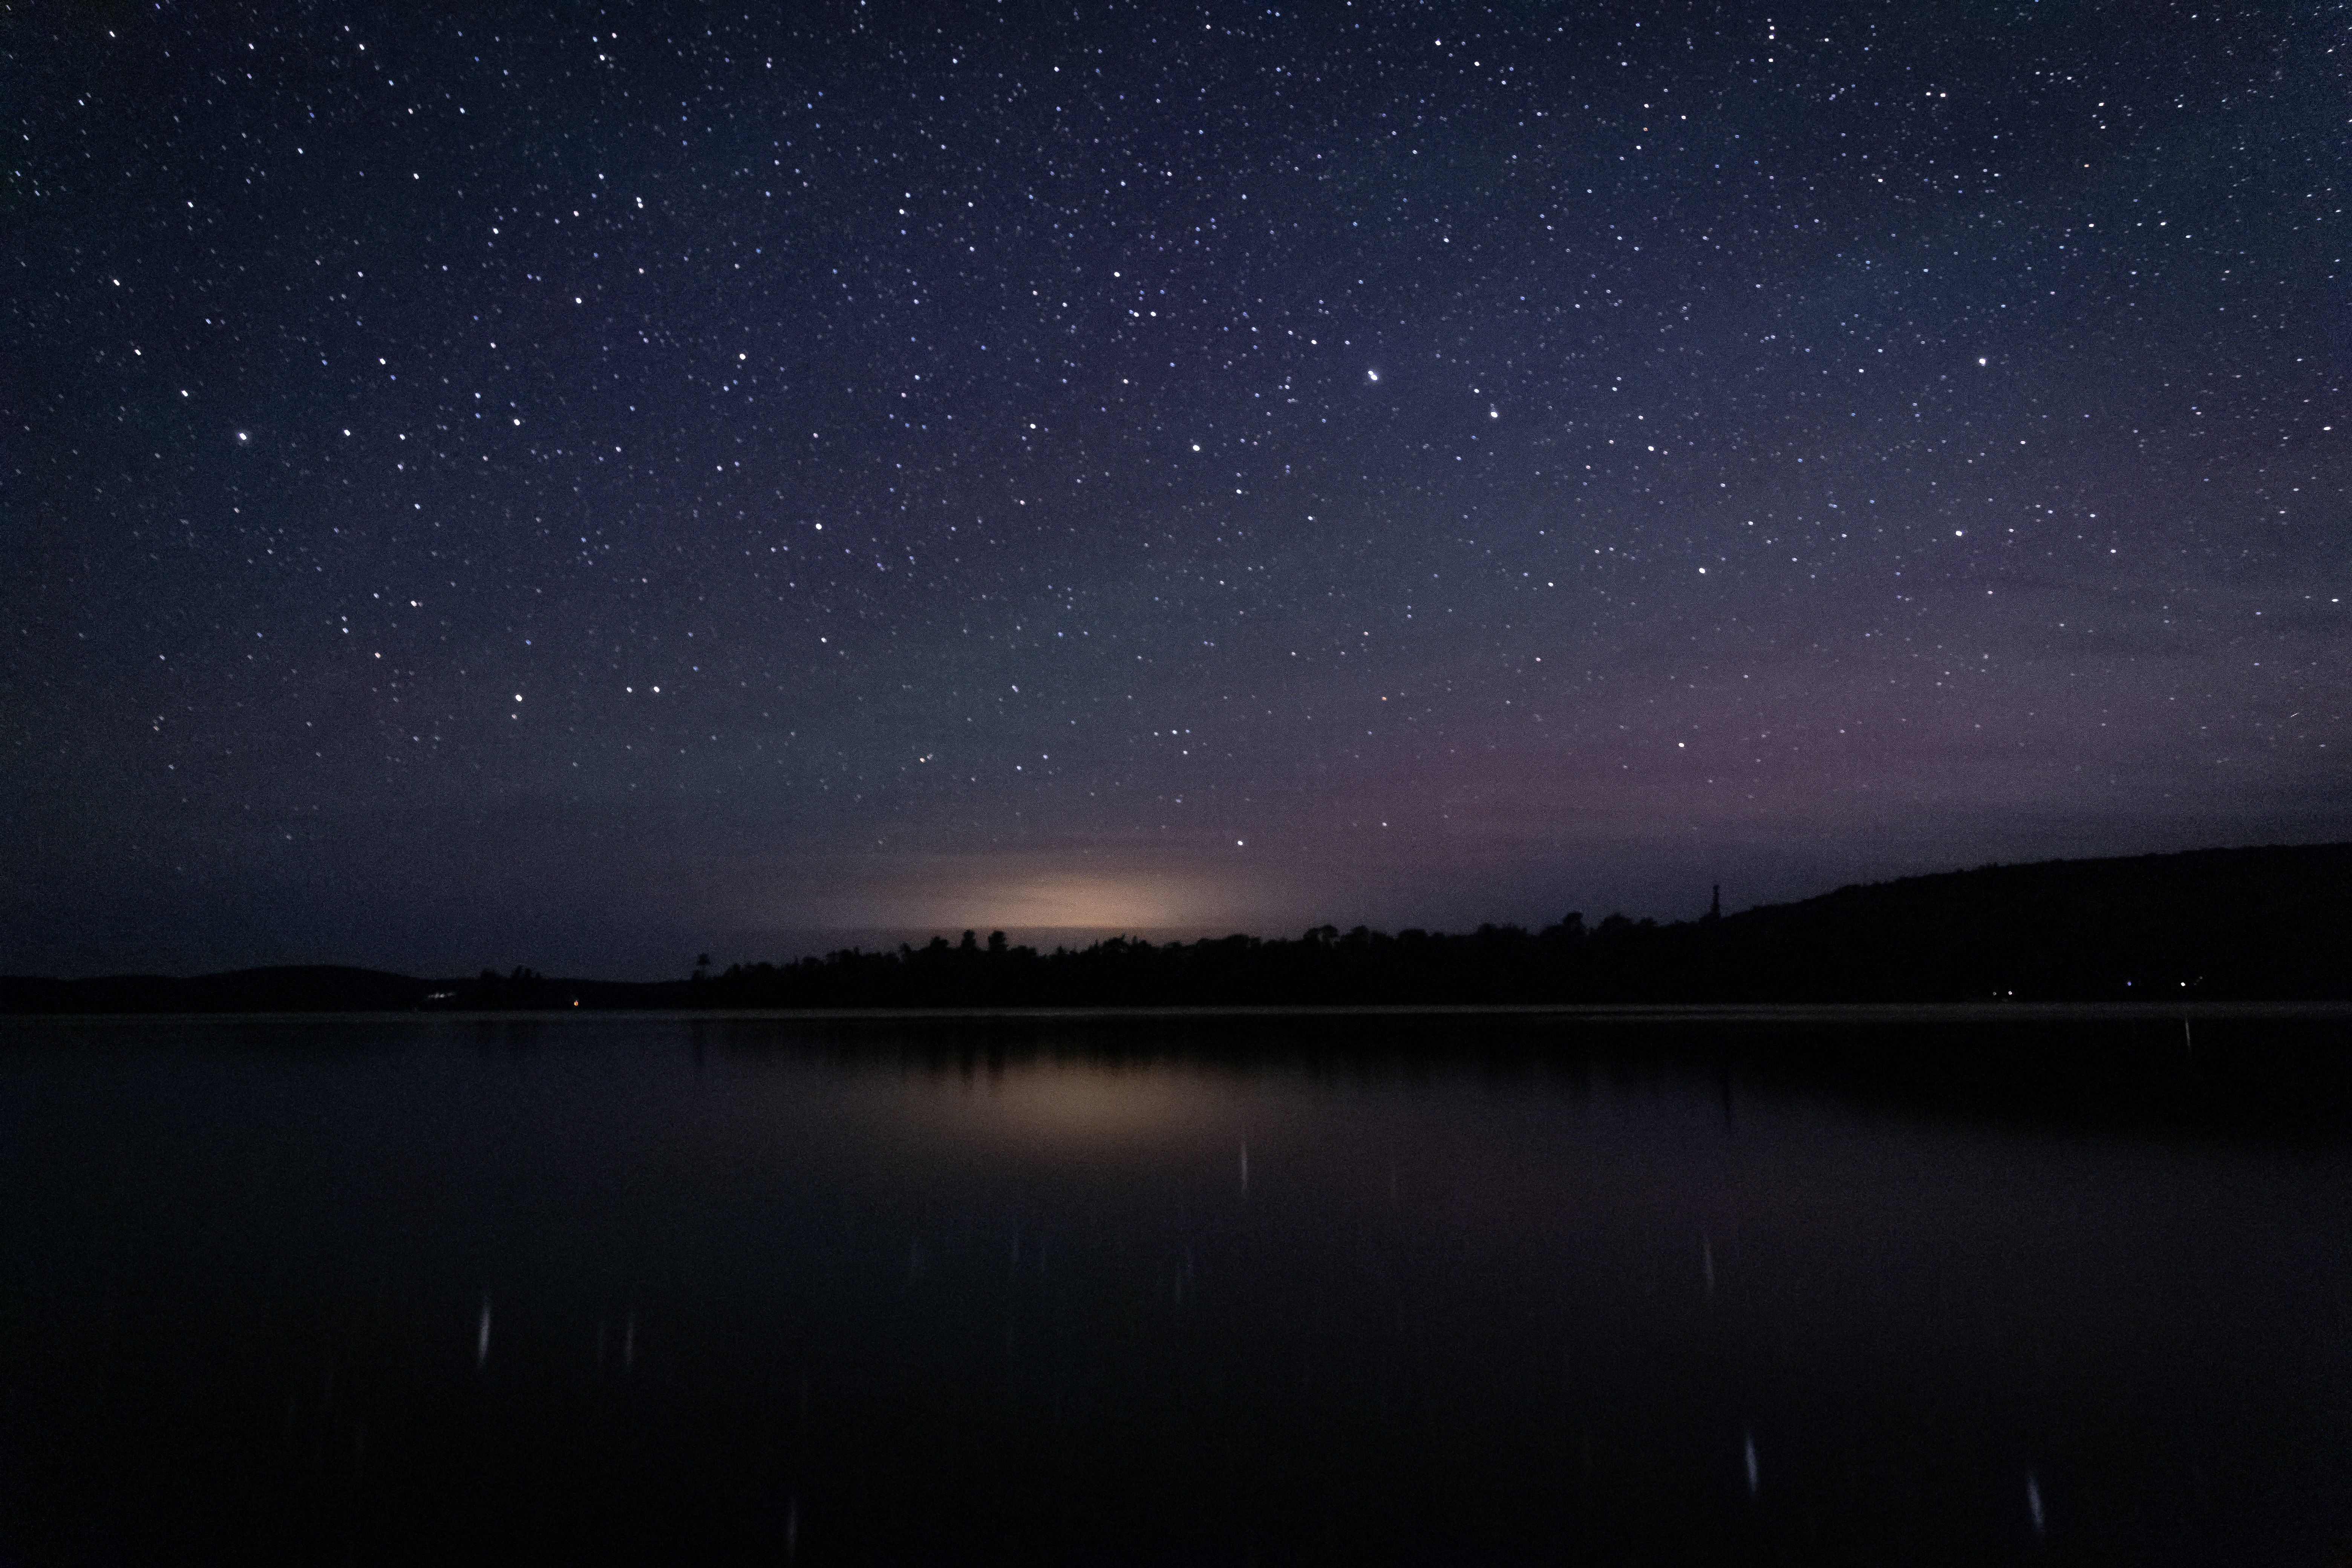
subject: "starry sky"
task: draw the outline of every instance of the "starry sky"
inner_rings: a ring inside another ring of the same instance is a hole
[[[1897,875],[1986,862],[2352,837],[2352,289],[2346,265],[2352,9],[2148,0],[1530,6],[1123,5],[27,5],[0,16],[0,100],[6,107],[0,615],[0,968],[60,974],[333,961],[435,973],[515,964],[623,978],[995,926],[1024,941],[1555,921],[1570,910],[1682,918]]]

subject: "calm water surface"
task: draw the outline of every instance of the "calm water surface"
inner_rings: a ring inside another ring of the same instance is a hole
[[[1951,1090],[1947,1072],[1784,1071],[1808,1036],[1622,1032],[1454,1021],[853,1024],[608,1016],[551,1020],[13,1021],[0,1057],[0,1562],[1967,1563],[2333,1563],[2352,1542],[2352,1151],[2326,1079],[2289,1130],[2102,1110],[2099,1094]],[[1886,1026],[1842,1038],[1847,1056],[1906,1061],[1912,1037]],[[2120,1047],[2130,1073],[2172,1072],[2170,1036]]]

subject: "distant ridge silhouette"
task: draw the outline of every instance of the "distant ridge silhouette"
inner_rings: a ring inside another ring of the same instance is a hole
[[[875,952],[851,949],[782,963],[756,963],[654,984],[547,979],[527,969],[442,982],[339,966],[269,968],[191,977],[0,978],[0,1010],[15,1013],[312,1012],[424,1009],[762,1008],[1531,1004],[2129,1002],[2352,999],[2352,844],[2238,848],[1980,868],[1844,888],[1807,900],[1721,914],[1719,889],[1704,917],[1664,925],[1614,914],[1589,928],[1576,912],[1540,931],[1489,924],[1465,934],[1315,928],[1292,940],[1236,936],[1161,944],[1119,938],[1050,954],[973,933]]]

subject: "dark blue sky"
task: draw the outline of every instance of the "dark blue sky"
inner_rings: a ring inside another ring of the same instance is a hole
[[[0,20],[0,95],[17,131],[6,160],[2,967],[63,973],[331,960],[432,973],[513,964],[630,976],[980,926],[1025,938],[1553,921],[1569,910],[1673,916],[1808,895],[1843,882],[1992,861],[2352,837],[2352,415],[2345,182],[2352,12],[2046,0],[2041,4],[1622,6],[17,6]]]

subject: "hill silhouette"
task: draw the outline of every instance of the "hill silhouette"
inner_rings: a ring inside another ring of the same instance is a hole
[[[346,967],[273,968],[179,979],[153,976],[0,980],[0,1007],[11,1012],[174,1012],[566,1008],[758,1008],[1570,1004],[2120,1002],[2352,1000],[2352,844],[2229,849],[1982,868],[1846,888],[1807,900],[1664,924],[1612,915],[1590,927],[1579,912],[1538,931],[1492,923],[1465,934],[1315,928],[1292,940],[1241,936],[1160,944],[1123,938],[1045,953],[973,932],[887,951],[845,950],[782,963],[760,963],[651,984],[545,978],[527,969],[442,982]]]
[[[316,965],[268,967],[189,977],[131,974],[73,980],[12,976],[0,979],[0,1010],[15,1013],[166,1013],[394,1011],[417,1008],[434,987],[431,983],[405,975],[356,967]]]

